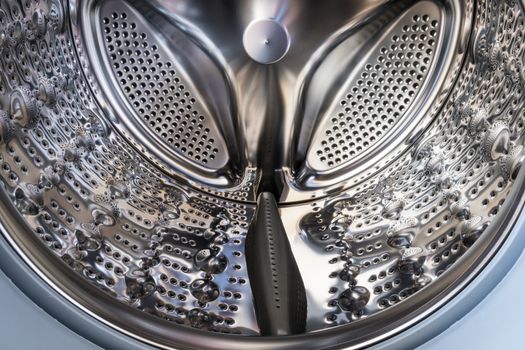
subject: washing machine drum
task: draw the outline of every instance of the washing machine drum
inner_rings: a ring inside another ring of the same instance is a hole
[[[220,0],[9,0],[0,2],[0,219],[4,239],[41,281],[109,329],[115,329],[138,342],[164,348],[357,348],[376,343],[410,328],[448,302],[479,273],[504,243],[521,212],[524,197],[525,75],[525,13],[521,0],[330,1],[298,0]]]

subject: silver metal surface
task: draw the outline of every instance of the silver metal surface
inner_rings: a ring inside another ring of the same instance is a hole
[[[243,44],[247,54],[255,61],[264,64],[272,64],[277,62],[282,59],[289,49],[290,41],[289,35],[286,28],[274,19],[257,19],[252,21],[245,30],[243,36]]]
[[[524,17],[520,1],[226,1],[52,0],[16,1],[0,1],[0,196],[0,220],[10,243],[45,280],[83,310],[124,333],[153,345],[169,348],[197,346],[208,339],[215,339],[217,348],[266,348],[365,346],[410,326],[447,301],[481,269],[500,245],[522,209],[525,112]],[[280,213],[307,290],[308,308],[307,333],[296,337],[260,338],[245,261],[245,237],[255,211],[255,198],[271,177],[279,191]]]

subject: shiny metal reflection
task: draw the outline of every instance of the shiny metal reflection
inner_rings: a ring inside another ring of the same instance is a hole
[[[515,0],[334,1],[74,0],[12,0],[0,2],[0,219],[8,240],[35,270],[64,296],[101,321],[141,341],[167,348],[193,348],[212,343],[221,348],[315,348],[328,345],[358,347],[378,341],[419,321],[449,299],[473,277],[498,248],[523,206],[523,186],[525,75],[523,70],[525,23],[522,3]],[[272,193],[279,205],[279,215],[304,284],[308,307],[305,333],[289,337],[261,337],[247,268],[245,242],[257,208],[256,200],[259,193]]]

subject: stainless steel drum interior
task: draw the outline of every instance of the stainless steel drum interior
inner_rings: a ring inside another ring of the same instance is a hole
[[[328,0],[217,0],[0,0],[0,220],[4,237],[32,268],[61,295],[103,323],[145,343],[164,348],[281,348],[364,347],[403,331],[446,303],[481,270],[504,240],[523,206],[525,111],[525,5],[519,0]]]

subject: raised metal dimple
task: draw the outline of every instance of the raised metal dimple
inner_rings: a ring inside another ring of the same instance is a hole
[[[511,134],[510,130],[505,122],[498,120],[492,124],[486,134],[481,146],[483,154],[490,160],[495,160],[499,159],[503,155],[508,153]]]
[[[64,9],[61,0],[48,0],[48,6],[49,10],[48,14],[51,25],[54,30],[58,33],[62,33],[65,27]]]
[[[14,123],[21,127],[26,127],[30,126],[35,123],[39,113],[36,101],[34,97],[32,92],[26,87],[18,87],[11,93],[10,98],[9,105],[10,109],[11,117]]]
[[[219,248],[211,248],[213,249],[208,248],[201,250],[195,254],[194,258],[195,264],[199,269],[209,274],[216,274],[221,273],[225,270],[228,263],[228,260],[226,256],[220,252]]]
[[[26,37],[26,31],[27,29],[25,25],[26,24],[21,21],[17,21],[13,23],[7,28],[6,38],[6,42],[8,46],[13,48],[22,43]]]
[[[488,60],[490,53],[490,48],[491,40],[490,36],[491,32],[489,27],[483,27],[479,26],[477,29],[476,36],[473,42],[472,48],[473,48],[472,54],[473,58],[478,62],[482,62],[484,60]]]
[[[38,9],[33,14],[30,21],[29,20],[27,35],[28,40],[34,40],[41,39],[45,35],[47,28],[47,20],[42,10]]]
[[[485,108],[480,108],[472,114],[468,123],[468,129],[470,134],[473,135],[479,134],[485,127],[489,117],[487,112]]]
[[[190,286],[190,291],[193,296],[197,299],[199,303],[205,304],[216,299],[219,295],[219,288],[212,280],[199,279],[192,282]]]
[[[38,98],[42,101],[47,105],[51,107],[52,107],[56,104],[57,100],[57,92],[53,82],[48,79],[41,79],[38,86]]]
[[[368,290],[364,287],[360,286],[356,286],[351,288],[344,291],[339,297],[338,302],[340,307],[345,311],[349,311],[355,313],[361,312],[368,302],[370,298],[370,294]]]

